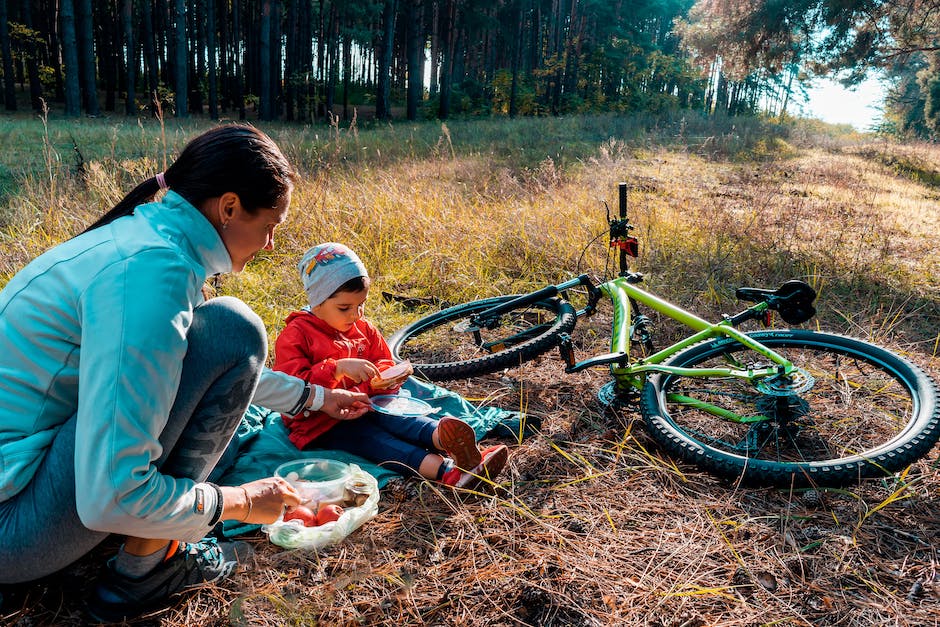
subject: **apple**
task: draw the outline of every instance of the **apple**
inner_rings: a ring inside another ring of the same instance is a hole
[[[283,518],[284,522],[291,520],[300,520],[304,526],[309,527],[318,525],[318,518],[316,513],[308,507],[302,505],[298,505],[284,513]]]
[[[316,516],[317,524],[322,525],[336,520],[340,518],[344,511],[342,507],[336,504],[324,504],[319,508]]]

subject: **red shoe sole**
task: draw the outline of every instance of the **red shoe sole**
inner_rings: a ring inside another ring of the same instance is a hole
[[[472,470],[482,462],[482,454],[477,446],[475,432],[467,423],[452,417],[446,416],[438,423],[438,435],[441,446],[452,458],[456,466],[463,470]]]
[[[487,453],[484,457],[479,467],[474,468],[473,473],[467,473],[457,482],[456,487],[471,490],[476,489],[484,480],[493,481],[499,474],[505,466],[508,460],[509,453],[508,448],[504,445],[487,448]]]

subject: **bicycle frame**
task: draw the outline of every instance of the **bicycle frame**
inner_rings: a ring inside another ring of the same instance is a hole
[[[650,372],[664,372],[689,377],[724,376],[752,380],[777,375],[788,375],[795,369],[792,363],[774,351],[751,338],[733,326],[735,320],[763,315],[767,308],[767,303],[758,303],[742,314],[713,324],[632,284],[627,277],[619,277],[600,285],[596,288],[611,300],[613,307],[611,354],[624,354],[625,365],[611,364],[611,372],[621,390],[630,388],[638,390],[642,385],[643,377]],[[764,356],[775,365],[766,368],[743,370],[731,366],[718,368],[681,368],[662,365],[664,361],[687,347],[705,340],[722,336],[727,337]],[[640,303],[692,329],[696,333],[639,360],[629,363],[632,320],[632,302]]]
[[[750,319],[764,319],[772,307],[768,300],[761,301],[733,316],[725,316],[722,321],[714,324],[637,286],[643,276],[629,271],[626,258],[637,254],[637,240],[628,235],[632,227],[626,219],[626,184],[620,184],[620,220],[610,220],[611,247],[620,248],[620,272],[618,277],[596,285],[584,274],[556,285],[550,285],[495,306],[473,316],[465,331],[488,327],[488,323],[517,308],[561,295],[574,288],[587,288],[588,304],[576,313],[579,318],[593,313],[599,300],[606,296],[614,306],[610,352],[575,363],[570,338],[563,337],[560,349],[567,364],[566,372],[576,372],[591,366],[609,365],[614,381],[614,390],[617,396],[639,391],[647,374],[657,372],[687,377],[733,377],[753,382],[773,376],[788,376],[797,369],[792,362],[736,328],[737,324]],[[771,364],[763,368],[741,369],[730,363],[723,367],[693,368],[669,366],[663,363],[684,349],[703,341],[721,337],[736,342],[766,358]],[[641,316],[634,317],[634,308],[640,304],[658,312],[693,330],[693,335],[635,361],[630,358],[631,338],[635,323]],[[768,420],[763,416],[740,416],[690,398],[671,394],[672,401],[697,405],[701,409],[730,420],[746,423]]]

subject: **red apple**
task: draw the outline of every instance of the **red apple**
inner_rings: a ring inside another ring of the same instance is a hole
[[[308,507],[302,505],[298,505],[284,513],[283,518],[284,521],[295,520],[293,519],[300,520],[304,526],[309,527],[319,525],[316,513]]]
[[[342,507],[336,504],[325,504],[320,507],[316,515],[318,525],[322,525],[328,522],[334,521],[340,518],[344,511]]]

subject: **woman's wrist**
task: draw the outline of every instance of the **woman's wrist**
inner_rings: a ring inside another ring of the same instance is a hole
[[[219,489],[223,494],[223,503],[224,509],[222,515],[222,520],[235,520],[243,522],[247,522],[252,512],[252,500],[247,490],[244,486],[224,486]]]
[[[325,399],[325,389],[321,386],[311,384],[311,391],[308,398],[308,402],[305,409],[309,411],[315,411],[319,410],[323,407]]]

